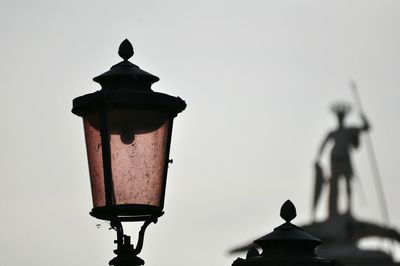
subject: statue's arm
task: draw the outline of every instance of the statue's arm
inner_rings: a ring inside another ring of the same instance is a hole
[[[361,131],[369,131],[371,127],[369,122],[365,115],[363,114],[361,114],[361,117],[363,124],[360,128]]]

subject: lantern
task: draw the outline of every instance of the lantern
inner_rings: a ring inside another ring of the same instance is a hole
[[[152,91],[151,85],[160,79],[145,71],[127,60],[134,54],[131,43],[125,39],[120,45],[118,53],[124,60],[113,66],[110,70],[92,79],[101,85],[102,89],[98,91],[78,97],[73,100],[73,113],[83,118],[85,136],[93,203],[93,208],[90,214],[97,218],[110,221],[112,226],[118,231],[120,245],[124,244],[121,222],[130,221],[145,221],[145,228],[151,222],[155,222],[163,213],[164,201],[172,130],[174,117],[185,109],[186,105],[182,99],[162,93]]]
[[[304,231],[303,229],[291,223],[291,220],[296,217],[296,208],[290,200],[287,200],[281,207],[280,215],[286,222],[274,229],[274,231],[254,241],[252,245],[248,246],[248,250],[245,259],[241,258],[236,259],[231,266],[296,266],[300,265],[305,266],[343,266],[343,264],[337,261],[319,257],[315,254],[315,250],[322,242],[318,239]]]

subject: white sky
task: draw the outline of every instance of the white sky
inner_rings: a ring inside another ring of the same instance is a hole
[[[358,83],[364,107],[373,127],[372,137],[382,176],[393,226],[400,228],[400,213],[398,209],[399,169],[398,165],[400,97],[400,30],[399,1],[356,1],[300,0],[258,1],[10,1],[1,0],[0,5],[0,89],[1,150],[0,163],[2,173],[0,191],[0,255],[3,265],[107,265],[113,254],[115,234],[104,224],[99,230],[95,225],[100,222],[87,214],[92,207],[82,125],[81,120],[70,113],[72,98],[100,89],[91,79],[118,62],[117,48],[123,39],[128,38],[133,44],[136,53],[131,60],[143,69],[160,77],[161,81],[153,86],[155,90],[182,97],[188,104],[187,110],[176,119],[171,154],[175,164],[170,167],[166,198],[165,214],[156,225],[149,226],[142,254],[147,266],[212,265],[230,265],[235,258],[227,256],[226,250],[267,233],[282,222],[278,216],[280,205],[289,198],[296,204],[298,212],[297,225],[311,220],[310,207],[313,181],[312,164],[321,140],[328,129],[335,126],[335,121],[329,110],[330,103],[339,99],[352,101],[348,80],[353,77]],[[367,205],[361,205],[360,189],[356,188],[355,203],[357,216],[372,221],[382,222],[365,146],[356,153],[355,164],[367,196]],[[360,122],[354,111],[349,121]]]

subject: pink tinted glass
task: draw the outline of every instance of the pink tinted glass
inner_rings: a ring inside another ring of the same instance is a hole
[[[107,114],[108,125],[110,136],[111,161],[113,180],[113,185],[116,204],[140,204],[157,206],[161,206],[161,197],[163,192],[165,164],[167,153],[167,146],[170,123],[166,116],[161,113],[151,111],[129,110],[110,110]]]
[[[97,116],[90,114],[85,117],[84,122],[84,128],[86,144],[90,177],[91,183],[92,195],[93,203],[94,207],[105,206],[104,178],[103,171],[102,149],[100,132],[99,129]]]

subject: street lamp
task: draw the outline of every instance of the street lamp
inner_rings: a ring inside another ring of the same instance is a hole
[[[73,113],[83,118],[93,203],[93,208],[90,214],[99,219],[110,221],[111,227],[117,231],[117,248],[114,252],[118,255],[108,263],[116,266],[137,265],[143,265],[144,261],[137,256],[140,252],[143,244],[144,232],[149,224],[156,221],[163,214],[164,200],[168,167],[170,146],[173,121],[174,117],[185,109],[186,103],[180,98],[157,92],[152,91],[151,85],[159,80],[159,78],[141,69],[127,60],[134,54],[132,45],[128,40],[124,40],[120,45],[118,53],[124,60],[113,66],[110,70],[92,79],[101,85],[101,90],[75,98],[73,102]],[[136,222],[144,222],[139,233],[138,241],[136,247],[131,245],[129,236],[124,235],[122,222]]]

